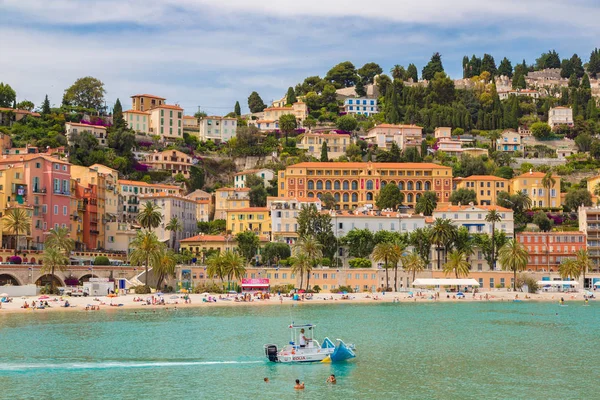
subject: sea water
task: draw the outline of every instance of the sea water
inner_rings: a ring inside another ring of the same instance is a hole
[[[599,398],[598,377],[600,362],[600,304],[569,303],[569,308],[553,303],[399,303],[348,304],[340,301],[326,305],[290,304],[266,306],[212,307],[171,310],[164,309],[112,310],[97,312],[52,312],[36,311],[19,314],[0,314],[0,399],[268,399],[293,398],[330,399],[450,399],[459,398],[496,399],[540,399]],[[265,343],[285,344],[290,340],[290,322],[317,324],[316,337],[320,342],[326,336],[356,344],[357,359],[342,364],[272,364],[265,359],[263,347]],[[293,390],[295,378],[305,382],[306,388],[301,394]],[[333,373],[337,378],[337,385],[326,384],[326,378]]]

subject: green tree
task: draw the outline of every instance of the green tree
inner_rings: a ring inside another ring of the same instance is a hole
[[[322,246],[322,250],[325,257],[333,260],[336,255],[338,245],[338,241],[332,230],[332,226],[331,215],[327,214],[321,214],[313,203],[309,205],[303,205],[301,208],[297,218],[298,228],[298,237],[315,236]]]
[[[354,258],[347,261],[350,268],[372,268],[372,264],[370,260],[365,258]]]
[[[111,265],[110,262],[109,258],[105,256],[96,256],[93,262],[94,267],[95,266],[106,266]]]
[[[453,225],[451,220],[447,219],[436,218],[433,224],[431,232],[431,243],[436,245],[436,251],[438,255],[438,269],[442,268],[441,267],[441,258],[439,254],[442,249],[447,254],[450,247],[453,242],[456,235],[456,227]]]
[[[160,211],[160,207],[148,200],[142,207],[137,217],[138,221],[142,227],[149,231],[159,226],[163,219],[163,217]]]
[[[542,182],[542,186],[546,189],[547,199],[547,207],[551,207],[550,198],[551,190],[554,186],[556,183],[556,181],[553,176],[551,171],[548,171],[542,179],[541,184]]]
[[[136,144],[135,139],[135,133],[131,130],[124,127],[120,128],[116,126],[108,128],[108,135],[107,139],[109,147],[115,149],[115,151],[118,155],[125,156],[129,158],[132,154],[132,150]]]
[[[322,144],[320,160],[322,162],[328,162],[329,160],[328,153],[327,142],[324,140]]]
[[[432,55],[431,59],[426,66],[422,69],[422,79],[426,80],[430,80],[434,78],[436,72],[445,72],[442,64],[441,55],[437,52]]]
[[[121,103],[118,97],[113,108],[113,122],[112,127],[118,129],[125,129],[127,128],[127,124],[123,116],[123,112]]]
[[[355,86],[358,79],[358,75],[354,66],[351,62],[346,61],[336,65],[328,71],[324,79],[329,83],[333,84],[337,88],[350,87]]]
[[[291,251],[290,246],[286,243],[270,242],[265,245],[261,253],[262,261],[267,263],[270,265],[275,263],[275,264],[290,257],[291,255]]]
[[[286,147],[288,142],[288,136],[296,130],[297,126],[297,122],[296,117],[292,114],[284,114],[279,119],[279,126],[280,130],[284,133],[285,137],[285,141]]]
[[[395,184],[390,183],[384,186],[376,196],[375,203],[378,209],[382,210],[385,209],[392,209],[396,210],[400,204],[401,205],[404,200],[404,194],[400,190]]]
[[[203,188],[205,179],[205,174],[204,169],[198,166],[192,165],[190,169],[190,177],[187,182],[189,190],[192,191]]]
[[[323,257],[323,246],[315,236],[308,235],[300,237],[293,247],[293,252],[295,257],[305,257],[306,263],[305,267],[307,275],[307,290],[310,290],[310,273],[312,270]]]
[[[50,104],[48,97],[48,96],[46,93],[44,101],[42,105],[42,113],[43,115],[47,115],[50,114],[51,111]]]
[[[312,117],[309,115],[303,122],[303,127],[307,128],[310,132],[310,130],[317,125],[317,120],[316,120]]]
[[[232,251],[227,250],[222,256],[223,270],[228,279],[228,288],[231,289],[231,283],[234,279],[238,281],[243,278],[246,270],[245,266],[247,261],[240,255]]]
[[[407,80],[412,79],[414,83],[415,82],[418,82],[418,71],[415,65],[411,63],[411,64],[408,65],[407,70]]]
[[[395,267],[400,259],[402,253],[398,253],[398,249],[396,247],[393,243],[385,243],[385,242],[376,245],[373,249],[371,257],[376,262],[383,262],[384,264],[383,268],[384,268],[386,272],[385,291],[389,291],[389,281],[388,272],[389,268]]]
[[[392,74],[393,79],[404,80],[402,81],[406,80],[407,74],[405,69],[403,66],[396,64],[390,71],[391,76]]]
[[[324,209],[331,210],[336,208],[338,202],[336,201],[334,197],[331,193],[327,192],[322,195],[321,200]]]
[[[55,270],[64,271],[70,263],[68,257],[62,252],[57,248],[52,247],[45,249],[42,260],[42,266],[39,271],[43,274],[47,274],[50,273],[51,277],[51,289],[52,293],[55,293]]]
[[[19,238],[22,233],[29,233],[31,228],[31,218],[28,213],[26,209],[22,208],[9,208],[2,219],[3,225],[5,230],[11,233],[15,236],[14,256],[17,256],[19,244]]]
[[[76,79],[75,83],[65,90],[66,99],[69,103],[71,105],[88,109],[93,109],[100,112],[104,107],[104,99],[105,91],[103,82],[91,76]]]
[[[310,274],[311,266],[309,258],[307,255],[301,252],[296,253],[293,258],[292,269],[292,273],[300,277],[300,290],[303,286],[304,274]]]
[[[248,105],[251,113],[255,113],[263,111],[266,107],[265,103],[263,101],[259,95],[256,91],[253,91],[248,98]]]
[[[547,53],[542,53],[541,57],[536,60],[536,70],[541,70],[549,68],[560,68],[561,64],[559,55],[557,54],[555,50],[552,50]]]
[[[404,270],[412,274],[412,282],[414,282],[416,274],[421,272],[426,269],[426,263],[417,251],[414,251],[408,254],[401,257],[402,265]]]
[[[383,69],[376,63],[372,62],[367,63],[357,70],[358,75],[360,76],[360,80],[363,85],[367,85],[372,83],[375,76],[383,73]]]
[[[170,231],[171,241],[171,248],[175,250],[175,245],[177,232],[182,232],[183,228],[182,224],[177,217],[173,217],[167,224],[164,229]]]
[[[175,272],[177,263],[176,253],[171,250],[167,249],[163,247],[156,257],[156,262],[153,266],[153,274],[157,277],[157,281],[156,288],[160,289],[165,278],[169,276],[175,276]]]
[[[431,98],[433,102],[442,105],[448,105],[452,103],[454,99],[454,91],[455,93],[454,81],[447,76],[444,72],[436,72],[434,76],[430,81],[429,85]]]
[[[575,259],[568,258],[570,259],[563,259],[559,267],[559,274],[562,280],[569,280],[573,279],[576,280],[580,277],[581,272],[577,263]]]
[[[20,102],[16,105],[16,109],[31,111],[35,108],[35,107],[34,103],[28,100],[25,100]]]
[[[409,243],[420,256],[422,258],[426,265],[428,265],[430,260],[430,255],[432,243],[432,229],[428,227],[418,228],[409,234]]]
[[[286,99],[286,104],[291,105],[292,105],[297,102],[297,98],[293,88],[291,87],[289,87],[287,92]]]
[[[452,193],[450,197],[450,202],[454,205],[460,204],[463,205],[468,205],[470,202],[477,206],[477,196],[474,190],[464,188],[460,188]]]
[[[259,237],[255,233],[250,231],[241,232],[236,235],[235,238],[237,245],[238,251],[245,259],[248,264],[254,256],[255,257],[259,248],[260,244]]]
[[[590,192],[585,189],[575,189],[577,190],[572,190],[567,193],[565,197],[565,205],[568,209],[572,210],[576,210],[582,205],[588,207],[592,205],[592,201]]]
[[[541,122],[535,122],[537,123],[532,124],[530,128],[532,133],[535,138],[540,139],[544,139],[550,137],[551,133],[551,129],[550,127],[547,123]]]
[[[540,210],[536,212],[533,218],[533,223],[537,225],[541,231],[547,232],[551,230],[552,228],[553,222],[546,214],[546,213]]]
[[[250,187],[249,198],[251,207],[265,207],[268,193],[264,185],[258,185]]]
[[[589,61],[587,65],[587,70],[589,74],[592,78],[596,78],[600,72],[600,51],[597,47],[591,52],[590,56]]]
[[[164,246],[158,239],[155,233],[148,230],[144,231],[139,229],[134,239],[129,243],[130,253],[130,264],[135,266],[144,265],[145,271],[145,286],[149,288],[148,282],[149,278],[149,266],[158,264],[158,258],[161,252],[164,248]]]
[[[339,130],[342,130],[348,132],[352,132],[357,129],[358,123],[358,122],[354,116],[350,115],[346,115],[339,117],[336,122],[336,125]]]
[[[367,95],[366,88],[365,90],[365,86],[362,81],[362,80],[359,79],[356,84],[355,87],[355,91],[357,96],[359,97],[363,97]]]
[[[7,108],[12,107],[16,100],[16,93],[9,84],[6,84],[0,81],[0,107],[4,107]]]
[[[578,88],[579,86],[579,80],[574,72],[570,77],[568,83],[568,87],[571,88]]]
[[[486,215],[485,220],[486,222],[491,223],[492,233],[492,265],[491,263],[492,271],[496,269],[495,235],[496,235],[495,225],[497,222],[501,222],[502,218],[500,213],[495,209],[490,209]]]
[[[51,247],[56,248],[68,257],[74,248],[75,244],[74,240],[69,237],[70,234],[69,229],[60,227],[58,228],[51,229],[45,242],[45,247],[47,248]]]
[[[375,245],[373,233],[367,229],[355,229],[350,230],[342,239],[342,243],[348,248],[348,256],[360,258],[367,258],[373,251]]]
[[[431,216],[433,212],[437,206],[437,201],[438,201],[436,192],[431,191],[425,191],[422,195],[416,202],[415,211],[416,213],[421,214],[421,213],[426,216]]]
[[[455,275],[456,279],[463,277],[468,277],[470,270],[470,265],[467,259],[465,254],[457,250],[452,250],[448,255],[448,261],[444,265],[443,270],[446,276],[451,274]]]
[[[505,56],[498,67],[498,75],[502,76],[506,76],[510,78],[512,78],[513,74],[513,68],[511,63]]]
[[[586,273],[592,269],[594,265],[590,257],[589,251],[586,249],[580,249],[575,253],[576,257],[575,260],[583,276],[583,281],[585,286],[585,279]]]
[[[481,72],[485,71],[489,72],[492,77],[496,75],[497,74],[497,70],[494,58],[490,55],[486,53],[483,57],[482,59],[481,66]]]
[[[239,101],[236,101],[234,108],[234,112],[237,116],[241,116],[241,109]]]
[[[207,268],[206,272],[207,278],[209,277],[213,280],[215,276],[220,279],[223,285],[226,274],[225,267],[223,260],[224,253],[214,253],[209,256],[206,260],[206,264]]]
[[[515,240],[509,240],[498,252],[499,259],[503,270],[512,271],[514,275],[513,284],[513,290],[516,291],[517,272],[524,271],[528,263],[528,252],[524,245]]]

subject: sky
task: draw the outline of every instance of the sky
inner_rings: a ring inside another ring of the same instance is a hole
[[[131,107],[130,95],[147,93],[165,97],[168,104],[180,104],[190,116],[200,108],[210,115],[223,115],[232,111],[236,101],[247,111],[247,97],[256,90],[266,103],[283,97],[288,88],[313,75],[324,76],[331,67],[342,61],[350,61],[358,68],[368,62],[377,62],[387,74],[393,65],[414,63],[420,72],[435,51],[441,53],[445,71],[453,78],[462,78],[462,56],[492,54],[498,64],[505,55],[515,64],[524,60],[531,64],[543,52],[554,48],[563,59],[577,53],[586,63],[594,47],[600,47],[600,7],[597,0],[504,0],[500,1],[462,0],[380,0],[373,2],[360,0],[34,0],[0,0],[0,81],[10,84],[17,93],[18,101],[29,100],[39,106],[47,93],[52,104],[60,105],[64,90],[80,77],[93,76],[104,82],[108,107],[119,97],[125,110]]]

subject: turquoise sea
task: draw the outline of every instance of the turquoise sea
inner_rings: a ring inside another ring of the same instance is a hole
[[[560,307],[554,303],[506,303],[385,304],[347,304],[247,307],[207,307],[173,311],[159,310],[114,310],[95,312],[0,314],[0,399],[279,399],[283,398],[338,399],[578,399],[599,397],[600,337],[600,304],[569,303],[569,307]],[[346,364],[285,365],[268,363],[263,353],[263,343],[285,344],[289,339],[289,322],[316,322],[319,341],[325,335],[356,344],[358,357]],[[296,377],[306,382],[306,390],[299,392],[292,390]],[[325,381],[332,372],[338,377],[338,385],[328,385]],[[263,383],[263,377],[270,377],[270,383]]]

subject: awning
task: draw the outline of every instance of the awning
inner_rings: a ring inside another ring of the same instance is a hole
[[[268,288],[269,286],[269,284],[257,283],[250,283],[248,284],[242,284],[242,288],[249,287],[264,288]]]
[[[579,285],[579,282],[575,281],[538,281],[537,284],[541,286],[553,286],[572,285]]]
[[[479,282],[474,279],[458,279],[442,278],[438,279],[430,278],[421,278],[416,280],[411,284],[414,286],[480,286]]]

